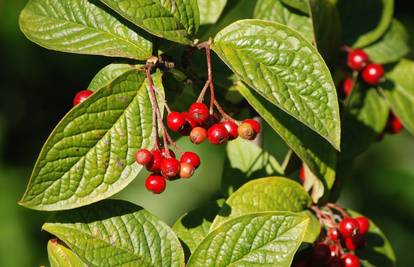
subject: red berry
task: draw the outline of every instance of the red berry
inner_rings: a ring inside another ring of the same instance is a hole
[[[168,158],[168,154],[167,151],[169,151],[169,156],[173,158],[177,158],[176,157],[175,153],[170,149],[162,148],[160,150],[161,154],[164,158]]]
[[[178,112],[172,112],[168,114],[167,119],[167,124],[169,128],[173,131],[178,132],[183,129],[186,123],[186,121],[184,117]]]
[[[186,122],[184,126],[179,132],[182,135],[189,135],[192,129],[198,126],[198,123],[193,119],[191,117],[187,112],[182,112],[181,115],[185,118]]]
[[[360,49],[356,49],[348,53],[347,62],[347,64],[350,69],[358,71],[363,69],[367,64],[369,60],[369,59],[368,55],[362,50]]]
[[[354,242],[354,238],[352,237],[346,237],[344,240],[345,247],[349,250],[351,251],[355,251],[358,247],[356,243]]]
[[[186,163],[191,164],[194,168],[198,168],[200,164],[201,163],[200,158],[196,153],[192,152],[185,152],[181,157],[180,162],[182,163]]]
[[[329,246],[331,258],[333,257],[340,256],[341,252],[341,251],[338,245],[334,244]]]
[[[161,163],[163,162],[164,158],[159,150],[151,150],[153,158],[146,166],[147,170],[151,172],[160,172],[161,168]]]
[[[141,149],[137,151],[135,155],[136,161],[138,164],[142,165],[146,165],[150,163],[153,159],[153,155],[152,154],[149,150],[145,149]]]
[[[256,136],[256,134],[251,124],[247,123],[243,123],[238,126],[238,135],[243,139],[250,140],[254,140]]]
[[[400,133],[403,128],[403,126],[401,122],[395,115],[396,114],[390,113],[388,120],[386,129],[388,133],[395,134],[396,134]]]
[[[75,96],[73,101],[73,105],[75,106],[85,101],[89,96],[93,94],[93,91],[89,90],[81,90],[83,91],[79,91]]]
[[[193,103],[190,107],[188,112],[192,119],[198,123],[201,124],[205,122],[208,119],[209,115],[209,111],[207,106],[203,103]]]
[[[305,170],[304,166],[302,166],[299,172],[299,177],[302,183],[306,182],[305,181]]]
[[[339,234],[340,236],[338,229],[336,228],[329,228],[327,232],[327,236],[330,240],[334,241],[338,241],[339,239]]]
[[[207,119],[206,119],[203,124],[202,122],[202,127],[205,127],[203,128],[208,129],[213,125],[219,122],[219,118],[217,114],[215,113],[210,115],[209,115]]]
[[[359,233],[359,226],[357,220],[353,219],[355,218],[348,217],[346,218],[345,218],[340,222],[339,229],[340,232],[343,237],[352,237]]]
[[[342,259],[343,267],[359,267],[360,265],[360,263],[358,257],[352,254],[344,254],[342,257]]]
[[[328,263],[329,260],[331,256],[331,252],[330,249],[327,244],[321,243],[320,243],[313,247],[312,254],[312,260],[318,263]]]
[[[187,179],[193,176],[195,169],[195,167],[189,163],[181,162],[180,167],[180,172],[179,176],[182,178]]]
[[[163,192],[164,191],[166,187],[166,183],[165,178],[160,175],[156,174],[152,174],[146,179],[145,184],[145,185],[147,189],[155,194],[159,194]]]
[[[343,265],[341,259],[338,257],[332,257],[329,262],[328,267],[343,267]]]
[[[341,95],[345,97],[349,96],[351,93],[353,89],[354,85],[353,80],[350,78],[346,78],[342,81],[341,90]]]
[[[177,159],[173,158],[167,158],[163,160],[161,164],[161,174],[167,179],[173,179],[177,177],[178,177],[180,170],[180,163]]]
[[[358,222],[359,228],[359,233],[360,235],[364,235],[368,232],[370,224],[368,219],[366,217],[360,216],[361,217],[357,217],[354,219]]]
[[[249,123],[252,127],[256,135],[257,134],[260,132],[261,128],[261,126],[259,122],[253,119],[247,119],[242,122],[244,123]]]
[[[223,125],[219,124],[215,124],[209,128],[208,133],[208,138],[211,144],[216,144],[214,145],[222,144],[226,143],[229,137],[229,135],[226,129]]]
[[[378,64],[370,64],[362,70],[362,77],[365,82],[370,85],[376,85],[380,83],[384,75],[384,70],[382,66]]]
[[[204,142],[207,139],[208,133],[206,129],[201,127],[196,127],[191,131],[190,135],[190,139],[192,143],[196,144],[200,144]]]
[[[235,122],[230,120],[225,120],[227,121],[223,121],[222,124],[226,129],[228,133],[229,137],[229,140],[233,140],[237,138],[238,136],[238,126]]]

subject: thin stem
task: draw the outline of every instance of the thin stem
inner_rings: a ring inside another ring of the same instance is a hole
[[[154,145],[155,149],[159,149],[158,140],[157,119],[158,117],[159,119],[159,109],[158,105],[154,91],[154,86],[153,81],[151,76],[151,72],[152,64],[148,64],[145,69],[146,73],[146,77],[148,81],[148,90],[151,102],[153,109],[153,123],[154,141]]]
[[[212,71],[211,56],[210,44],[211,40],[210,40],[207,42],[202,43],[197,46],[200,49],[205,49],[206,53],[207,64],[208,72],[208,78],[210,89],[210,114],[212,114],[213,113],[215,97],[215,92],[214,88]]]
[[[199,97],[198,97],[196,102],[198,103],[202,103],[204,101],[204,97],[206,92],[209,87],[210,82],[211,81],[207,80],[203,88],[200,93]]]
[[[154,87],[154,90],[159,97],[163,103],[164,106],[168,113],[171,113],[171,110],[167,102],[167,101],[162,93]]]
[[[344,209],[333,203],[328,203],[327,206],[337,211],[341,214],[343,218],[345,218],[349,217],[349,215]]]
[[[224,111],[218,102],[219,101],[214,100],[214,104],[218,111],[222,116],[225,119],[230,120],[236,123],[236,124],[240,123],[234,119]]]

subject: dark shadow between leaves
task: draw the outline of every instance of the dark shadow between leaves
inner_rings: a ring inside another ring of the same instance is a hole
[[[374,266],[388,267],[394,266],[394,264],[392,260],[383,253],[374,250],[375,247],[381,247],[385,245],[385,240],[380,235],[373,233],[367,233],[366,239],[367,241],[368,246],[357,253],[359,257],[362,261],[366,261],[370,263],[370,264]]]
[[[213,222],[214,219],[219,212],[221,208],[217,200],[213,201],[210,201],[205,205],[195,210],[191,211],[184,216],[181,220],[182,225],[188,229],[195,228],[201,225],[203,222],[205,220],[209,222]]]

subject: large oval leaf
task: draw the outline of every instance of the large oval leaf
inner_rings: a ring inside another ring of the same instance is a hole
[[[322,181],[325,188],[327,189],[331,189],[335,180],[335,170],[337,159],[337,153],[327,142],[310,129],[270,103],[257,93],[246,86],[239,86],[238,88],[240,93],[245,97],[248,102],[260,115],[283,139],[288,145],[306,164],[317,177]]]
[[[183,251],[177,238],[169,227],[153,215],[142,208],[128,202],[116,200],[106,200],[90,206],[69,211],[57,213],[53,218],[43,225],[42,229],[56,236],[64,242],[84,261],[91,266],[183,266],[184,261]]]
[[[404,27],[399,21],[394,19],[388,30],[380,40],[369,46],[364,48],[364,50],[369,56],[371,60],[379,64],[385,64],[397,61],[409,53],[410,49],[408,42],[409,41],[409,37],[408,33]]]
[[[88,54],[101,55],[113,57],[121,57],[144,60],[151,56],[152,52],[152,43],[128,28],[122,23],[99,7],[87,0],[72,0],[68,1],[52,0],[30,0],[22,12],[19,19],[20,27],[28,39],[46,48],[59,51],[83,54]]]
[[[288,5],[301,11],[304,13],[308,14],[309,12],[308,0],[280,0],[287,5]]]
[[[135,163],[134,152],[141,147],[150,147],[152,142],[152,109],[147,91],[147,84],[144,73],[140,70],[134,69],[124,74],[115,80],[109,85],[99,90],[84,102],[80,104],[70,111],[57,126],[43,147],[33,171],[29,184],[20,204],[30,208],[42,210],[55,210],[68,209],[85,205],[104,199],[120,191],[134,179],[142,168]],[[161,74],[156,74],[154,78],[157,89],[162,90]]]
[[[292,180],[280,177],[269,177],[267,178],[257,179],[247,183],[240,188],[227,199],[219,213],[213,222],[210,230],[213,230],[225,222],[238,216],[248,213],[270,211],[284,211],[299,212],[304,210],[309,207],[312,202],[309,196],[300,184]]]
[[[339,110],[336,92],[329,70],[315,47],[297,32],[284,25],[268,21],[254,20],[241,20],[230,25],[217,34],[214,41],[213,49],[226,64],[245,82],[269,101],[282,109],[327,139],[338,150],[340,146],[340,127]]]
[[[387,30],[392,20],[394,11],[394,0],[366,0],[362,1],[358,0],[341,0],[337,2],[340,12],[344,35],[345,43],[354,47],[361,47],[369,45],[379,39]]]
[[[134,69],[135,68],[140,66],[138,66],[122,63],[114,63],[106,66],[99,71],[94,77],[90,83],[88,87],[89,90],[96,91],[111,84],[114,80],[123,74]]]
[[[284,5],[281,0],[258,0],[255,8],[253,17],[257,19],[266,20],[277,22],[283,24],[292,28],[296,30],[301,33],[304,37],[310,41],[314,41],[314,36],[311,18],[304,14],[291,9]]]
[[[307,216],[286,212],[265,212],[261,213],[255,213],[241,216],[227,222],[209,234],[201,243],[190,258],[188,263],[188,267],[199,266],[205,267],[210,266],[272,266],[286,267],[290,266],[294,255],[302,242],[309,220]]]
[[[49,240],[47,247],[49,261],[51,267],[87,267],[87,264],[83,262],[82,261],[75,253],[59,240],[57,239],[51,239],[53,240]]]
[[[410,133],[414,135],[414,62],[409,60],[404,59],[399,62],[391,71],[387,72],[386,76],[389,81],[384,83],[382,86],[384,94],[393,111],[402,122],[404,126]]]
[[[147,31],[157,36],[173,41],[185,44],[192,44],[191,37],[198,29],[200,21],[200,17],[198,7],[197,0],[170,0],[166,1],[162,0],[99,0],[102,2],[125,18]]]
[[[220,16],[227,2],[227,0],[198,0],[199,11],[200,15],[200,25],[208,24],[212,24],[216,23]]]

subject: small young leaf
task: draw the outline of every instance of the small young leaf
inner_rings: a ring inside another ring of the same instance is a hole
[[[198,7],[197,0],[176,0],[172,1],[154,0],[150,1],[144,0],[99,0],[122,16],[143,29],[157,36],[173,41],[184,44],[191,44],[192,42],[191,37],[197,32],[200,22],[200,17]]]
[[[409,53],[410,49],[408,44],[409,36],[406,30],[402,24],[398,20],[394,19],[388,30],[380,40],[369,46],[364,48],[364,50],[369,56],[372,61],[379,64],[384,64],[391,63],[397,61]]]
[[[196,248],[199,244],[207,235],[209,231],[211,224],[218,213],[220,209],[224,202],[224,199],[219,199],[217,200],[208,202],[207,204],[195,210],[189,212],[184,215],[177,220],[173,227],[174,231],[182,242],[187,246],[192,254]]]
[[[366,46],[378,40],[387,30],[392,21],[394,10],[394,0],[366,0],[362,1],[358,0],[342,0],[338,2],[338,7],[340,12],[341,24],[343,27],[343,34],[345,43],[354,47],[361,47]]]
[[[96,91],[102,88],[107,86],[111,83],[117,78],[123,74],[136,68],[141,66],[136,66],[128,64],[120,63],[114,63],[108,65],[99,71],[94,77],[90,83],[88,87],[89,90]]]
[[[200,16],[200,25],[211,24],[215,24],[220,17],[220,16],[227,2],[227,0],[198,0],[198,4]]]
[[[74,252],[59,240],[57,239],[51,239],[53,240],[49,240],[47,247],[48,254],[50,265],[52,267],[87,267],[87,264],[83,262],[82,261]]]
[[[141,147],[150,148],[152,143],[152,109],[147,90],[147,83],[144,72],[134,69],[122,75],[106,87],[102,88],[89,97],[86,101],[78,105],[67,114],[54,130],[44,146],[35,165],[29,184],[20,204],[29,208],[41,210],[56,210],[69,209],[86,205],[109,197],[118,192],[130,183],[143,168],[135,163],[134,152]],[[154,77],[155,87],[162,92],[161,76],[158,72]]]
[[[389,80],[382,85],[383,91],[387,101],[390,104],[391,108],[396,115],[402,122],[404,126],[410,133],[414,135],[414,62],[409,60],[403,59],[391,71],[387,72],[386,77]]]
[[[241,94],[245,97],[248,102],[260,115],[283,139],[288,145],[306,164],[321,181],[326,189],[331,189],[335,180],[336,152],[328,143],[313,131],[270,103],[253,90],[245,86],[238,87]]]
[[[335,86],[329,71],[317,49],[301,35],[287,26],[272,22],[257,20],[241,20],[230,25],[217,34],[214,41],[213,49],[226,64],[245,82],[269,101],[276,105],[327,139],[338,150],[340,146],[340,129],[339,110]]]
[[[297,9],[301,11],[306,14],[309,14],[309,8],[307,0],[281,0],[283,3],[287,5]]]
[[[225,222],[230,220],[238,216],[243,215],[248,213],[270,211],[282,211],[299,212],[304,210],[309,207],[312,202],[309,196],[300,184],[290,179],[279,177],[270,177],[253,180],[245,184],[235,192],[227,199],[219,213],[212,223],[210,231],[215,229]]]
[[[66,244],[85,262],[91,266],[184,266],[184,256],[182,248],[177,238],[173,232],[167,225],[145,210],[129,202],[117,200],[105,200],[90,206],[58,213],[50,220],[43,225],[42,229],[56,236]]]
[[[395,254],[390,243],[383,233],[375,223],[369,220],[370,224],[369,230],[366,235],[367,247],[361,250],[357,250],[357,256],[360,258],[362,267],[370,267],[374,266],[389,267],[396,267],[396,261]],[[356,212],[351,210],[347,210],[352,217],[357,217],[362,215]]]
[[[314,41],[314,36],[311,18],[305,14],[295,11],[283,4],[281,0],[258,0],[255,9],[254,13],[253,18],[257,19],[273,21],[278,23],[283,24],[296,30],[302,34],[306,39],[312,42]]]
[[[302,241],[309,222],[309,218],[303,215],[287,212],[264,212],[244,215],[233,219],[225,223],[209,234],[200,244],[190,258],[187,267],[224,266],[270,266],[289,267],[295,253],[299,247]]]
[[[83,54],[87,54],[100,55],[112,57],[121,57],[144,60],[151,56],[152,52],[152,43],[125,26],[119,21],[99,7],[87,0],[72,0],[68,1],[52,0],[30,0],[21,13],[19,20],[21,30],[26,36],[30,40],[46,48],[59,51]]]

